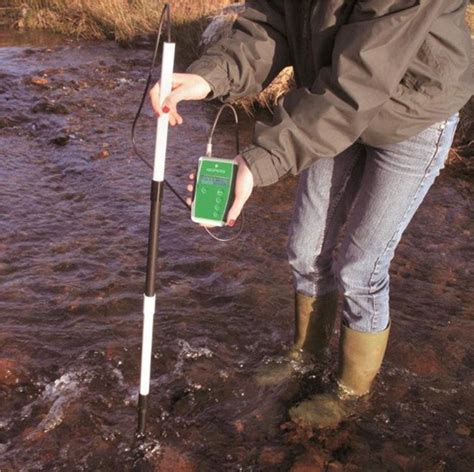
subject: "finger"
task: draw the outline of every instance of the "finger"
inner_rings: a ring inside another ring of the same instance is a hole
[[[189,183],[186,188],[188,192],[193,192],[194,186],[190,184]]]
[[[227,225],[232,226],[238,218],[239,217],[241,213],[246,200],[245,200],[239,199],[241,200],[235,200],[227,215]]]
[[[170,123],[171,125],[171,121],[173,126],[176,125],[181,125],[183,122],[183,118],[176,112],[174,113],[170,112]]]
[[[176,101],[171,93],[164,101],[162,107],[163,112],[169,113],[170,119],[169,121],[171,126],[178,124],[183,124],[183,119],[177,110],[176,105]]]
[[[183,123],[183,119],[182,118],[179,114],[179,113],[176,112],[171,114],[171,115],[173,118],[173,120],[175,125],[179,125]]]
[[[151,89],[149,93],[153,110],[159,116],[161,113],[160,98],[159,93],[160,95],[160,88],[159,83],[158,81],[152,89]]]
[[[188,174],[190,175],[188,176],[190,180],[194,180],[195,176],[195,174],[194,173],[190,173],[192,174]]]
[[[190,207],[192,203],[192,199],[188,197],[187,199],[186,197],[186,202]]]
[[[164,109],[168,109],[170,113],[175,114],[177,114],[177,104],[179,103],[180,99],[179,92],[175,91],[171,93],[163,100],[162,107]]]

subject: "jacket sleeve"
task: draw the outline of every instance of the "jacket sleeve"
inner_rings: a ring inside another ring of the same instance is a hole
[[[321,69],[311,89],[301,88],[290,91],[281,99],[271,125],[257,123],[252,146],[242,153],[251,170],[256,186],[270,185],[288,173],[297,174],[309,166],[318,158],[334,157],[357,140],[380,109],[393,93],[430,30],[432,24],[445,6],[445,0],[357,0],[347,22],[340,27],[335,39],[331,65]]]
[[[283,13],[283,1],[275,0],[261,1],[246,1],[245,11],[234,22],[230,36],[223,38],[207,50],[205,54],[187,68],[187,72],[197,74],[206,79],[211,86],[211,93],[207,98],[220,98],[224,101],[235,99],[257,93],[264,89],[290,61],[289,56],[289,50],[286,39],[286,31]]]

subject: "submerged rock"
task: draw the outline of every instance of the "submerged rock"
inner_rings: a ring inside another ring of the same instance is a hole
[[[51,140],[51,143],[55,144],[59,146],[64,146],[69,143],[70,137],[70,136],[66,134],[60,134]]]
[[[316,449],[314,449],[301,456],[294,462],[292,468],[291,466],[290,472],[324,472],[326,469],[325,464],[326,460],[325,456],[323,452]]]
[[[273,447],[265,447],[261,452],[259,458],[259,464],[262,468],[267,467],[273,466],[273,467],[281,465],[285,461],[286,457],[286,453],[284,449]]]
[[[27,117],[23,115],[14,115],[12,116],[6,116],[0,117],[0,129],[13,127],[25,122],[29,121]]]
[[[470,436],[472,431],[470,430],[472,429],[467,426],[462,424],[458,426],[455,431],[458,435],[463,436]]]
[[[43,77],[34,76],[30,78],[30,82],[31,84],[43,87],[46,87],[50,82],[48,78],[44,77]]]
[[[188,457],[187,457],[181,452],[176,449],[169,446],[165,446],[162,453],[159,458],[154,464],[154,472],[193,472],[198,471],[196,467]]]
[[[103,149],[91,157],[92,160],[99,160],[108,158],[110,156],[110,152],[106,149]]]
[[[54,100],[42,99],[35,104],[32,108],[31,111],[35,113],[44,112],[42,113],[61,114],[68,114],[70,113],[67,107],[60,103],[55,102]]]
[[[18,362],[12,359],[6,358],[0,358],[0,385],[12,386],[17,384],[24,383],[27,379],[26,373],[24,371],[18,364]]]

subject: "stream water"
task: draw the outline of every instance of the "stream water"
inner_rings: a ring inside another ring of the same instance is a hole
[[[145,50],[122,49],[112,43],[77,42],[47,35],[27,36],[9,31],[0,35],[0,471],[124,471],[133,470],[180,471],[471,471],[474,463],[473,424],[474,353],[472,267],[472,194],[468,183],[446,171],[441,175],[404,236],[392,268],[392,334],[384,366],[364,413],[341,424],[337,429],[312,432],[300,430],[288,420],[288,408],[305,395],[322,387],[336,358],[337,336],[332,346],[332,361],[271,388],[255,384],[255,372],[269,360],[279,357],[292,338],[293,294],[285,252],[287,228],[292,210],[296,179],[290,178],[274,186],[256,190],[248,206],[245,231],[238,240],[228,244],[217,243],[190,221],[188,213],[171,193],[165,192],[160,240],[159,274],[148,431],[143,442],[134,440],[148,223],[150,171],[131,153],[130,126],[142,92],[151,53]],[[186,123],[170,130],[167,175],[184,196],[188,176],[202,152],[217,108],[212,104],[187,103],[180,106]],[[152,154],[155,124],[150,106],[146,108],[138,133],[142,151]],[[233,157],[233,126],[225,121],[216,135],[217,155]],[[242,117],[242,142],[250,142],[253,121]]]

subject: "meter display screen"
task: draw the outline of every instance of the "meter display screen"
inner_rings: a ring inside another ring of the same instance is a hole
[[[215,185],[223,187],[228,185],[229,183],[229,179],[220,177],[212,177],[204,175],[203,175],[200,182],[201,186],[210,185]]]

